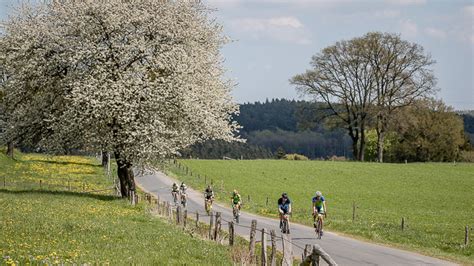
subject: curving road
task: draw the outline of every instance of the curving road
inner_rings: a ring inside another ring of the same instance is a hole
[[[294,256],[300,258],[303,251],[300,247],[304,247],[307,244],[318,244],[340,265],[457,265],[453,263],[407,251],[365,242],[342,236],[336,234],[331,232],[326,232],[321,240],[316,239],[314,229],[310,227],[297,224],[291,224],[291,232],[292,242],[294,243],[293,250]],[[136,181],[144,191],[155,195],[159,195],[161,200],[173,202],[170,191],[172,183],[177,181],[160,172],[156,172],[136,177]],[[235,232],[240,235],[248,239],[249,235],[251,220],[257,219],[257,229],[265,228],[268,230],[274,229],[280,236],[279,224],[278,220],[242,212],[239,226],[235,226]],[[204,212],[203,201],[204,203],[203,193],[188,188],[188,212]],[[232,220],[232,210],[219,204],[213,204],[213,210],[222,212],[222,220],[227,221]],[[206,216],[199,219],[205,222],[209,222]],[[257,241],[260,241],[260,234],[257,233]],[[222,224],[223,229],[227,228],[226,224]],[[278,247],[281,248],[280,242]]]

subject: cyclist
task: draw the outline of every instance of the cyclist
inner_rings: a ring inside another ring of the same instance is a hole
[[[320,191],[317,191],[315,195],[316,196],[312,198],[313,214],[314,220],[314,227],[317,228],[317,226],[316,219],[319,214],[324,215],[325,218],[327,215],[327,211],[325,199]],[[323,225],[323,217],[321,216],[320,218]],[[321,235],[323,234],[323,230],[321,230]]]
[[[231,196],[232,202],[232,206],[236,205],[240,211],[241,203],[241,197],[237,190],[233,190],[232,197]]]
[[[179,188],[177,184],[174,182],[172,186],[172,191],[171,191],[173,198],[174,202],[177,203],[177,197],[179,192]]]
[[[187,187],[185,183],[183,182],[182,182],[179,189],[180,189],[180,193],[185,194],[186,194]]]
[[[282,193],[282,195],[280,199],[278,199],[278,205],[280,217],[280,228],[282,228],[283,224],[283,220],[285,215],[287,215],[291,213],[291,201],[288,196],[287,193]]]
[[[214,196],[214,193],[212,188],[209,184],[205,190],[204,194],[205,200],[206,211],[209,211],[212,205],[213,200]],[[209,201],[209,209],[207,209],[207,204]]]
[[[181,198],[181,203],[185,205],[186,198],[187,194],[186,193],[187,187],[185,183],[183,182],[182,182],[179,189],[180,190]]]
[[[239,211],[239,214],[237,215],[240,215],[241,203],[241,197],[237,190],[233,190],[232,197],[231,196],[232,204],[232,208],[237,207]]]

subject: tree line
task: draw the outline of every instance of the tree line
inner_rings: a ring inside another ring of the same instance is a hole
[[[240,105],[240,115],[235,118],[242,127],[240,133],[248,142],[236,144],[210,141],[191,146],[183,152],[183,156],[196,158],[217,159],[224,157],[249,159],[260,158],[279,158],[278,153],[296,153],[304,155],[312,159],[326,159],[335,156],[343,156],[352,160],[352,141],[346,132],[344,126],[331,115],[330,111],[323,109],[324,103],[278,99],[273,99],[262,102],[246,103]],[[472,141],[470,136],[474,136],[474,114],[470,112],[457,113],[438,99],[416,100],[412,105],[399,109],[389,125],[384,145],[385,161],[389,162],[420,161],[445,161],[462,160],[462,153],[471,149]],[[367,128],[365,135],[366,140],[365,161],[377,161],[377,134],[374,128]]]

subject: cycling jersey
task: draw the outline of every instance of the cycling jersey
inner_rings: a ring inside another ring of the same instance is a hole
[[[279,209],[281,209],[285,215],[286,214],[289,212],[289,207],[291,203],[291,201],[288,197],[285,202],[283,202],[283,198],[280,198],[278,201],[278,205]]]
[[[180,190],[182,193],[186,193],[186,191],[187,187],[185,186],[180,186]]]
[[[234,204],[239,204],[241,200],[241,198],[240,194],[234,194],[232,198],[233,205]]]
[[[324,213],[325,209],[324,211],[324,205],[323,203],[325,200],[323,196],[321,196],[318,200],[317,197],[313,197],[312,200],[314,206],[315,206],[318,213]]]
[[[205,195],[206,199],[210,199],[212,198],[214,193],[213,192],[212,190],[208,189],[205,190]]]
[[[172,192],[178,192],[178,186],[177,185],[173,185],[172,188]]]

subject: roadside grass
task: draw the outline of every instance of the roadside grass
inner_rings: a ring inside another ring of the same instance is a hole
[[[379,242],[422,252],[429,255],[451,259],[471,265],[474,260],[474,245],[464,246],[464,226],[474,227],[474,164],[431,163],[389,164],[351,162],[255,160],[232,161],[214,160],[180,160],[181,163],[189,168],[193,175],[187,174],[183,169],[170,164],[168,170],[179,179],[200,190],[204,190],[206,180],[213,183],[219,202],[229,203],[230,193],[233,189],[238,189],[243,199],[243,210],[271,217],[277,217],[277,200],[282,192],[287,192],[293,203],[292,221],[311,226],[311,200],[316,190],[322,191],[327,201],[328,208],[327,229],[333,230]],[[352,208],[354,201],[357,207],[355,221],[352,221]],[[401,230],[401,217],[405,218],[405,230]]]
[[[110,264],[114,265],[133,264],[164,264],[213,265],[232,264],[231,255],[228,247],[193,237],[163,220],[152,216],[147,210],[147,206],[143,203],[133,207],[126,201],[111,195],[104,195],[111,192],[101,192],[97,194],[68,191],[59,185],[68,180],[80,186],[85,182],[88,189],[104,189],[109,187],[111,183],[104,174],[102,169],[94,158],[72,156],[48,157],[41,155],[15,154],[16,160],[9,159],[1,153],[0,158],[0,181],[5,177],[8,181],[6,188],[0,183],[0,264]],[[21,182],[38,183],[38,179],[58,185],[51,188],[35,186],[25,188]]]

